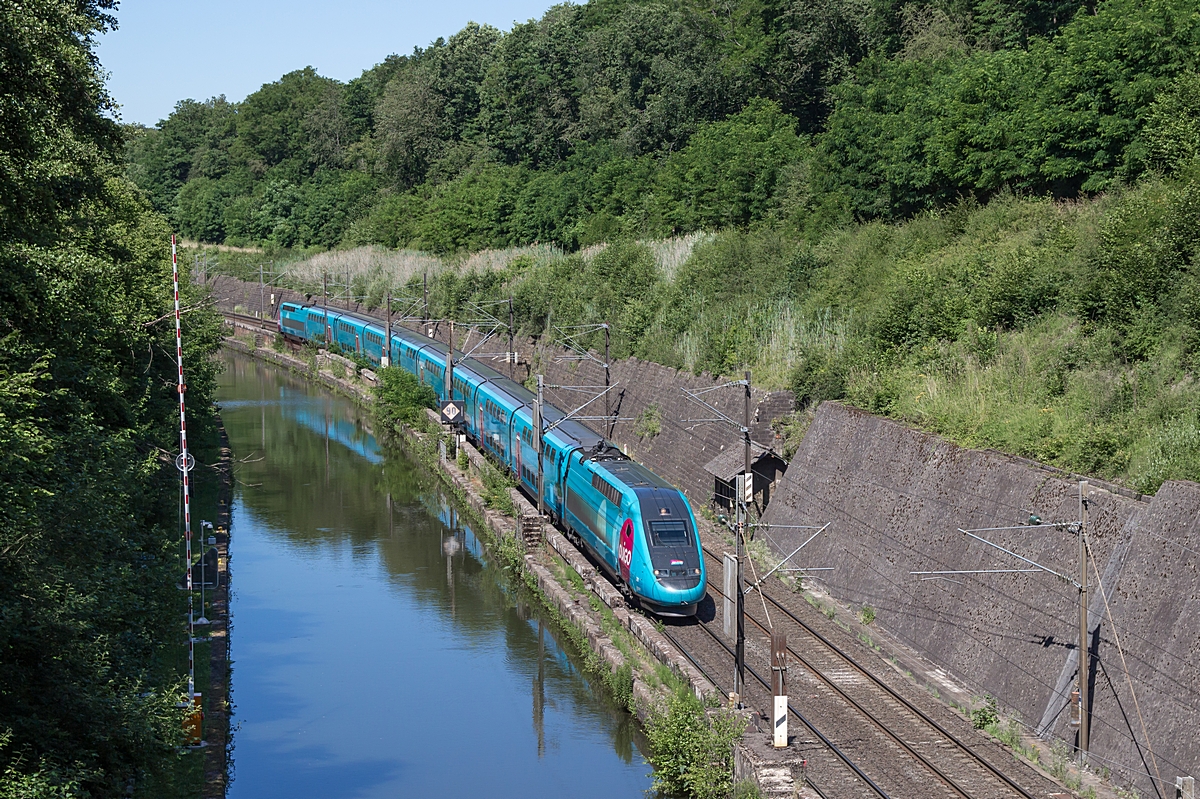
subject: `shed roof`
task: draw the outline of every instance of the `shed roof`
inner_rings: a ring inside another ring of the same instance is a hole
[[[735,480],[737,475],[743,472],[745,467],[744,446],[739,442],[729,446],[706,464],[704,468],[706,472],[720,480],[731,483]],[[765,458],[772,457],[778,460],[783,460],[770,449],[752,441],[752,466]]]

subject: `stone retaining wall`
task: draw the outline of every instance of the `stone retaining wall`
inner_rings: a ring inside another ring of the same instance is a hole
[[[822,585],[841,603],[874,608],[877,624],[979,694],[989,693],[1039,731],[1073,741],[1066,702],[1078,670],[1078,589],[1046,572],[1020,573],[917,575],[911,572],[1033,568],[1025,563],[966,535],[958,529],[1015,527],[976,534],[1073,580],[1080,579],[1078,539],[1068,529],[1026,526],[1032,513],[1046,522],[1070,522],[1079,518],[1078,477],[995,452],[964,449],[933,436],[834,402],[822,404],[766,515],[770,546],[782,555],[792,551],[806,533],[782,526],[830,524],[828,531],[808,545],[796,566],[835,568],[819,574]],[[1169,482],[1151,499],[1092,480],[1088,534],[1094,565],[1090,570],[1089,626],[1093,654],[1093,764],[1139,774],[1142,794],[1153,794],[1145,774],[1152,758],[1144,750],[1143,718],[1164,780],[1200,771],[1200,747],[1194,721],[1200,700],[1199,623],[1200,485]],[[1104,601],[1107,596],[1141,711],[1139,718]],[[1097,590],[1097,571],[1105,590]]]

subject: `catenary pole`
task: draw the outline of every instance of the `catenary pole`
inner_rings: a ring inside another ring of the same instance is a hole
[[[737,547],[737,600],[736,604],[737,620],[736,630],[737,634],[735,654],[736,662],[736,675],[735,686],[740,707],[744,693],[745,647],[744,600],[744,581],[745,540],[748,523],[748,507],[746,501],[746,495],[750,489],[743,486],[742,495],[738,498]],[[746,475],[750,474],[751,452],[749,422],[750,418],[750,371],[745,373],[745,392],[743,436],[745,445],[745,455]]]
[[[544,515],[544,477],[543,446],[544,430],[543,419],[543,375],[537,374],[537,389],[534,418],[534,424],[536,431],[536,450],[538,461],[538,484],[537,488],[538,496],[538,512],[540,516]]]
[[[452,400],[452,383],[454,340],[454,329],[455,325],[454,320],[450,320],[449,331],[449,342],[446,359],[444,386],[444,392],[446,401]]]
[[[605,412],[606,436],[611,438],[612,432],[612,428],[609,391],[610,385],[610,371],[609,362],[610,340],[610,329],[608,324],[604,322],[605,350],[604,361],[605,383]]]

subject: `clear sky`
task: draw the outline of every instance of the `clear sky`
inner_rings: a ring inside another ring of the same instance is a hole
[[[109,74],[109,91],[121,107],[121,121],[152,125],[169,115],[178,99],[202,100],[222,94],[234,102],[290,71],[312,65],[320,74],[346,82],[392,53],[405,54],[458,31],[470,20],[509,30],[514,23],[540,17],[556,0],[392,0],[202,0],[122,0],[117,13],[119,28],[99,38],[98,56]]]

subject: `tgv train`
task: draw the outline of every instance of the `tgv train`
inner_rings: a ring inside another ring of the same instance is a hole
[[[578,537],[599,564],[649,611],[662,616],[693,616],[706,590],[706,577],[694,516],[685,496],[648,469],[630,460],[612,443],[547,403],[543,405],[543,501],[553,520]],[[445,386],[447,346],[409,330],[393,330],[389,340],[384,326],[369,319],[321,307],[287,302],[280,305],[279,332],[291,342],[330,341],[379,365],[386,353],[391,365],[402,367],[434,390],[440,401],[461,400],[465,432],[485,451],[506,466],[527,494],[537,497],[539,477],[533,422],[534,396],[528,389],[484,364],[455,352],[449,398]]]

